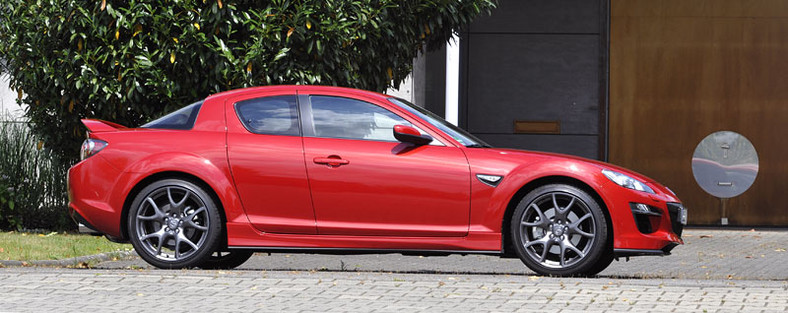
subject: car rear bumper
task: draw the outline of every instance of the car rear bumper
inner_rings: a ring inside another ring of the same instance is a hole
[[[73,208],[69,206],[69,214],[73,221],[77,224],[78,228],[78,232],[83,234],[98,235],[102,235],[102,233],[96,229],[96,227],[92,225]]]
[[[111,192],[122,174],[99,156],[94,156],[71,167],[68,172],[68,194],[69,202],[68,206],[69,214],[80,228],[80,232],[84,231],[93,234],[104,234],[116,237],[120,235],[120,208],[115,208],[110,204]]]

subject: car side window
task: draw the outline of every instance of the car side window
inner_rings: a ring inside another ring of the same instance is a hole
[[[368,102],[347,98],[328,96],[311,96],[310,101],[315,133],[316,137],[351,139],[386,141],[397,142],[393,135],[393,129],[395,125],[402,125],[413,126],[410,122],[383,108]]]
[[[300,130],[298,120],[297,101],[295,95],[285,95],[283,96],[277,96],[258,98],[241,101],[235,104],[235,110],[240,120],[246,129],[253,133],[259,134],[300,136]]]

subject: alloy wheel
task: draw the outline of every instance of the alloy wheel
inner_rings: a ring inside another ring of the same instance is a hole
[[[192,192],[182,187],[174,186],[168,186],[157,190],[146,197],[136,217],[137,221],[136,234],[147,251],[158,258],[163,260],[172,261],[187,258],[204,244],[210,222],[205,204]]]
[[[540,274],[553,275],[571,275],[582,274],[590,270],[600,257],[607,235],[607,231],[604,216],[596,202],[586,193],[571,186],[559,185],[548,185],[526,196],[518,206],[512,225],[518,253],[525,264]]]
[[[201,187],[186,181],[172,179],[156,182],[142,190],[135,199],[130,212],[129,226],[131,241],[140,256],[150,263],[161,268],[178,268],[199,266],[217,246],[222,227],[217,210],[210,196]]]

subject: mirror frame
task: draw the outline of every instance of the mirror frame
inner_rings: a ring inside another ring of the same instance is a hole
[[[418,130],[413,127],[404,125],[395,125],[393,128],[393,134],[395,138],[401,142],[414,144],[418,146],[430,144],[433,140],[432,136],[427,135],[422,135]]]

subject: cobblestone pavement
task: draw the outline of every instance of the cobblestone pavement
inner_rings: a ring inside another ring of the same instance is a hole
[[[491,275],[407,274],[364,272],[218,271],[90,270],[47,268],[7,268],[0,271],[0,311],[17,312],[98,312],[155,311],[178,312],[237,312],[241,311],[292,312],[520,312],[548,311],[553,312],[625,312],[784,312],[788,310],[788,281],[753,281],[662,279],[573,279],[540,277],[523,275]]]
[[[519,261],[486,256],[458,256],[422,258],[391,255],[349,256],[258,254],[238,271],[169,270],[153,270],[137,258],[96,264],[97,269],[79,269],[36,267],[0,267],[0,312],[105,312],[109,311],[226,312],[249,311],[278,312],[442,312],[527,312],[538,311],[563,312],[788,312],[788,231],[730,231],[695,229],[685,232],[686,245],[677,247],[673,256],[632,258],[630,262],[616,262],[598,278],[556,278],[532,276]]]
[[[675,248],[672,255],[663,257],[646,256],[613,262],[609,268],[599,274],[603,277],[618,278],[674,278],[679,279],[788,280],[788,231],[715,230],[711,229],[687,229],[683,236],[685,244]],[[534,275],[519,259],[504,259],[494,256],[483,256],[479,255],[436,257],[403,256],[398,254],[382,255],[353,255],[349,256],[294,254],[265,254],[259,253],[239,268],[247,270],[350,271],[368,271],[410,273],[433,273],[454,274],[458,273],[489,274]],[[135,259],[101,263],[95,266],[101,268],[151,268],[139,258]]]

